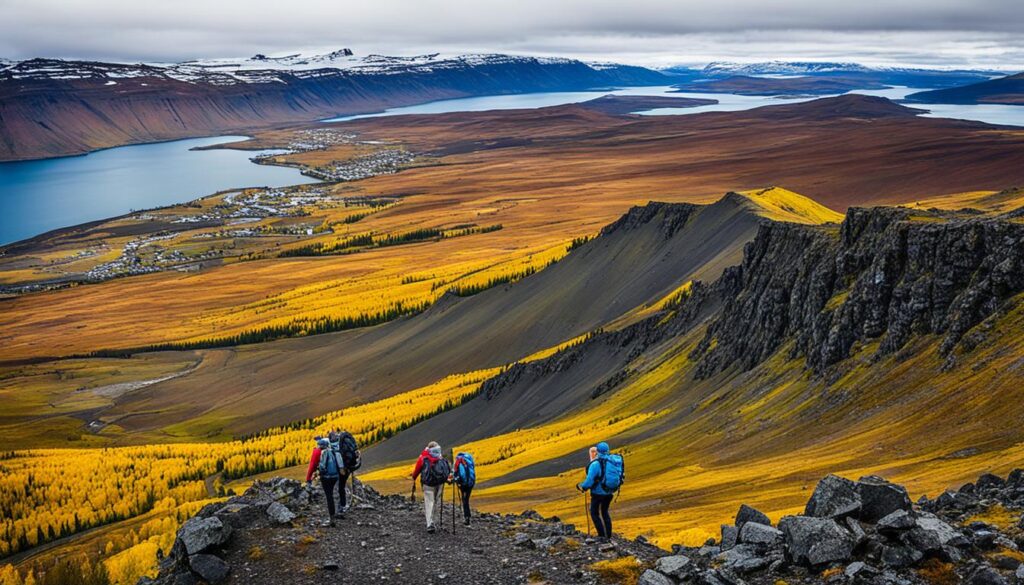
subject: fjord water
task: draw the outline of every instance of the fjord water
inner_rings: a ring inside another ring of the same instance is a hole
[[[0,163],[0,245],[31,237],[50,230],[123,214],[131,211],[183,202],[222,190],[247,186],[281,186],[313,181],[291,168],[253,164],[249,159],[255,153],[228,149],[192,151],[191,148],[242,140],[242,136],[221,136],[114,148],[80,156],[31,161]]]
[[[127,213],[131,210],[179,203],[222,190],[247,186],[281,186],[311,181],[293,169],[252,164],[249,159],[252,153],[227,149],[190,151],[194,147],[241,140],[245,137],[223,136],[115,148],[77,157],[0,164],[0,245],[30,237],[49,230]],[[824,96],[745,96],[730,94],[676,93],[671,86],[651,86],[589,91],[486,96],[445,100],[388,110],[380,113],[334,118],[329,121],[344,121],[368,117],[547,107],[590,100],[609,94],[709,98],[719,100],[717,104],[692,108],[660,108],[636,113],[647,115],[689,115],[714,111],[732,111],[813,100]],[[1024,106],[927,104],[908,104],[912,107],[929,110],[924,116],[975,120],[996,124],[1024,126]],[[894,87],[881,90],[859,90],[853,93],[886,97],[897,101],[918,89]]]

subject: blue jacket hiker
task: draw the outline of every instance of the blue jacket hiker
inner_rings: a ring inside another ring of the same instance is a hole
[[[596,445],[597,451],[597,458],[590,462],[587,467],[587,475],[585,481],[576,487],[581,491],[591,491],[590,514],[599,536],[603,538],[609,538],[612,534],[612,522],[609,511],[610,505],[624,478],[622,456],[610,454],[610,448],[606,442],[601,442]]]

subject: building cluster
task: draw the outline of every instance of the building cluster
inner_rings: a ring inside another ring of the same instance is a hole
[[[400,148],[386,148],[364,155],[341,161],[333,161],[329,164],[306,169],[302,171],[305,175],[325,181],[352,181],[364,179],[379,175],[396,173],[415,159],[416,155]]]

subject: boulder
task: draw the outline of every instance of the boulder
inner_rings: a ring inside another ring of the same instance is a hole
[[[722,553],[716,558],[721,561],[723,566],[731,570],[741,574],[759,570],[765,568],[774,560],[761,555],[757,546],[752,544],[739,544],[734,547]]]
[[[1015,576],[1020,583],[1024,583],[1024,564],[1023,564],[1019,566],[1018,567],[1015,573]]]
[[[229,501],[213,514],[221,520],[223,524],[229,526],[233,529],[238,529],[251,526],[257,522],[261,517],[266,507],[263,507],[241,502],[235,502]]]
[[[643,572],[636,583],[639,585],[675,585],[675,582],[670,578],[654,570],[648,569]]]
[[[735,522],[736,529],[741,529],[746,522],[757,522],[766,525],[771,526],[772,524],[769,518],[763,513],[745,504],[742,504],[736,515]]]
[[[177,538],[182,544],[187,554],[192,555],[202,552],[212,547],[222,545],[228,541],[232,532],[231,527],[223,524],[219,517],[214,516],[206,518],[192,517],[177,532]]]
[[[877,523],[876,527],[879,532],[890,534],[916,527],[916,521],[912,513],[905,510],[897,510],[880,519]]]
[[[979,490],[985,490],[994,488],[996,489],[1001,488],[1005,485],[1005,481],[1000,477],[991,473],[982,474],[975,483],[975,487]]]
[[[898,510],[912,511],[912,504],[906,489],[901,486],[891,483],[881,478],[870,476],[860,479],[856,484],[861,501],[861,505],[859,518],[864,522],[875,523],[886,516]]]
[[[849,564],[844,570],[844,574],[847,578],[852,579],[856,577],[870,577],[877,574],[878,570],[871,566],[861,561],[856,561]]]
[[[721,537],[720,546],[722,550],[727,550],[737,544],[739,536],[739,529],[732,525],[723,524],[721,527]]]
[[[296,518],[296,514],[294,513],[284,505],[278,502],[274,502],[267,507],[266,512],[267,516],[273,521],[279,524],[285,524],[289,523]]]
[[[230,566],[225,562],[216,556],[208,554],[195,554],[190,557],[189,562],[190,567],[204,582],[214,585],[223,582],[228,576],[230,572]]]
[[[1024,469],[1016,468],[1010,472],[1007,478],[1006,483],[1013,486],[1020,487],[1024,487]]]
[[[859,521],[852,517],[845,518],[843,523],[848,530],[849,530],[854,537],[857,547],[867,539],[867,534]]]
[[[661,573],[677,579],[685,579],[692,575],[694,568],[694,564],[690,558],[684,555],[673,555],[659,558],[655,564],[655,569]]]
[[[900,544],[884,545],[882,549],[881,559],[884,566],[888,568],[898,569],[912,566],[924,558],[924,553],[912,547]]]
[[[782,532],[770,526],[751,521],[744,524],[739,535],[739,541],[743,543],[750,543],[774,546],[781,543],[783,538]]]
[[[856,544],[854,536],[838,524],[835,520],[828,518],[817,518],[802,516],[789,516],[782,519],[779,526],[784,535],[789,554],[796,562],[812,565],[818,565],[849,560]]]
[[[814,517],[834,518],[855,513],[861,509],[861,498],[856,486],[855,482],[835,475],[828,475],[819,482],[806,505],[804,515]]]
[[[921,531],[929,533],[943,546],[965,547],[970,545],[970,541],[960,532],[944,521],[932,514],[928,513],[920,513],[915,521],[916,527],[911,530],[911,534]]]
[[[982,564],[967,577],[966,585],[1007,585],[1006,579],[997,571],[990,566]]]
[[[990,550],[995,548],[998,534],[992,531],[986,530],[974,531],[973,540],[974,545],[983,550]]]

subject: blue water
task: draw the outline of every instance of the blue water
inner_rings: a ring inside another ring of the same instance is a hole
[[[192,147],[238,140],[242,137],[224,136],[116,148],[78,157],[0,164],[0,244],[27,238],[52,229],[123,214],[133,210],[183,202],[221,190],[249,186],[281,186],[310,181],[293,169],[252,164],[248,159],[253,153],[231,150],[189,151]],[[606,90],[487,96],[446,100],[388,110],[382,113],[333,118],[329,121],[343,121],[369,117],[545,107],[585,101],[605,95],[647,95],[677,97],[704,97],[719,100],[718,104],[693,108],[662,108],[640,112],[646,115],[690,115],[712,111],[731,111],[805,101],[816,97],[741,96],[725,94],[676,93],[668,86],[618,88]],[[1024,106],[974,105],[910,105],[930,110],[927,116],[966,119],[998,124],[1024,126]],[[888,89],[855,92],[897,100],[917,90],[903,86]]]
[[[226,189],[249,186],[282,186],[313,181],[290,168],[252,164],[249,159],[255,153],[228,149],[190,151],[194,147],[243,140],[241,136],[221,136],[114,148],[81,156],[32,161],[0,163],[0,245],[20,240],[54,229],[119,215],[135,210],[183,202]]]

